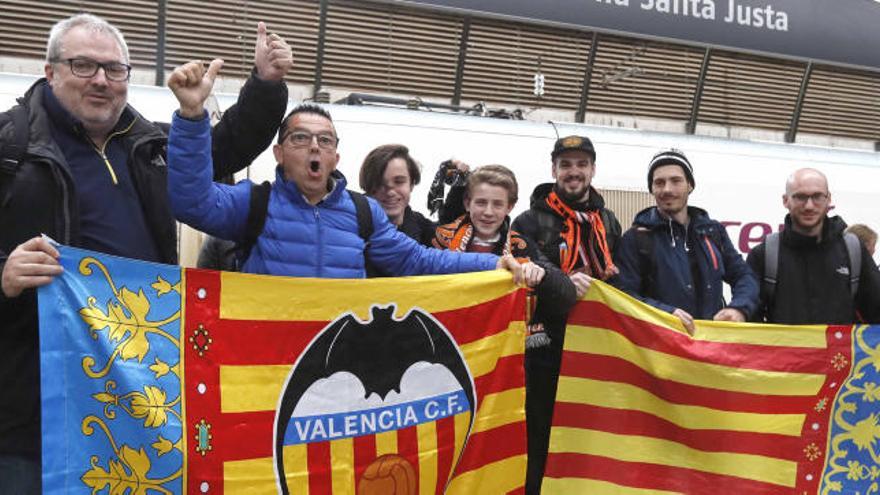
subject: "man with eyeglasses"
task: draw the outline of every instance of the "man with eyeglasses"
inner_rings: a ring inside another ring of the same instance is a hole
[[[62,270],[57,262],[58,252],[39,234],[45,234],[62,243],[148,261],[177,263],[176,225],[167,200],[166,126],[147,121],[126,103],[131,66],[126,42],[118,29],[98,17],[83,13],[56,23],[49,35],[44,79],[37,81],[2,118],[0,126],[0,272],[0,348],[4,353],[0,373],[0,493],[38,493],[40,489],[40,422],[36,287],[49,283]],[[290,48],[261,24],[258,28],[254,73],[242,89],[238,104],[228,110],[216,128],[213,152],[216,174],[222,176],[247,165],[270,143],[288,96],[283,77],[292,64]]]
[[[465,272],[509,268],[518,282],[523,269],[512,257],[478,253],[460,253],[427,248],[397,230],[377,202],[346,190],[346,179],[336,168],[339,158],[337,150],[339,140],[329,112],[316,105],[304,104],[293,109],[283,120],[273,152],[278,165],[265,208],[263,226],[241,265],[243,272],[288,276],[330,278],[365,278],[365,257],[385,273],[393,275],[411,275]],[[211,181],[210,137],[204,103],[223,62],[217,58],[206,70],[201,64],[191,62],[176,69],[167,82],[181,105],[173,117],[169,143],[169,197],[177,218],[195,228],[217,237],[240,242],[246,239],[250,227],[249,216],[256,208],[251,196],[256,194],[254,185],[247,179],[232,186]],[[363,218],[357,202],[362,201],[360,209],[368,208],[370,220],[367,232],[362,227]],[[540,282],[544,271],[539,269],[525,279],[533,283]]]
[[[758,319],[772,323],[793,324],[848,324],[861,321],[873,323],[880,322],[880,273],[867,251],[856,238],[849,241],[845,238],[846,223],[838,216],[827,216],[832,206],[827,179],[823,173],[810,167],[796,170],[788,179],[782,201],[789,213],[785,218],[785,227],[776,239],[769,237],[749,253],[747,262],[761,281],[761,299]],[[858,270],[853,265],[862,265]]]

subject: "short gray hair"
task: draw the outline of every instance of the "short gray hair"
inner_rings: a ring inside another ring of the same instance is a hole
[[[117,28],[101,18],[91,14],[85,13],[81,13],[60,21],[51,28],[47,44],[46,61],[51,63],[60,59],[62,48],[62,38],[73,28],[81,27],[96,33],[102,33],[110,35],[114,37],[122,51],[125,63],[129,63],[129,53],[127,45],[121,32]]]

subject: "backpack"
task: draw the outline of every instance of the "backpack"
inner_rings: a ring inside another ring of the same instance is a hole
[[[765,240],[764,263],[764,277],[762,281],[762,292],[767,295],[767,306],[771,307],[773,303],[777,284],[778,265],[781,234],[776,232],[766,236]],[[861,268],[861,244],[857,236],[851,233],[844,233],[844,239],[850,266],[850,287],[851,295],[854,299],[858,290]]]
[[[260,184],[253,184],[251,191],[248,216],[246,222],[244,241],[236,244],[233,250],[236,254],[236,270],[240,270],[250,254],[265,225],[267,215],[271,189],[271,183],[267,181]],[[373,223],[372,212],[366,198],[363,194],[346,189],[355,205],[358,227],[358,234],[365,242],[365,253],[368,248],[370,239],[373,233]]]
[[[11,194],[11,182],[18,170],[20,161],[26,152],[29,138],[29,126],[27,108],[21,105],[16,105],[9,110],[0,114],[0,131],[9,124],[13,125],[13,140],[8,142],[0,142],[0,208],[5,206]]]

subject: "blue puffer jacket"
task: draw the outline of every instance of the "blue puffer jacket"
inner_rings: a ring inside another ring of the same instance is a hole
[[[655,206],[641,211],[636,217],[632,226],[623,236],[613,259],[620,271],[613,284],[646,303],[671,313],[678,307],[698,319],[710,319],[725,306],[723,295],[723,281],[732,286],[732,301],[726,306],[741,310],[748,319],[757,309],[759,286],[756,278],[730,240],[724,226],[710,218],[703,209],[687,207],[690,220],[686,231],[684,226],[660,215]],[[639,252],[638,230],[649,232],[650,246],[653,252],[653,261]],[[699,272],[699,288],[691,272],[692,260]]]
[[[340,173],[334,173],[335,185],[333,191],[317,205],[308,204],[294,183],[286,180],[279,166],[270,195],[265,226],[243,267],[244,272],[289,276],[331,278],[365,278],[364,257],[365,244],[358,234],[356,209],[350,195],[345,192],[346,180]],[[182,119],[175,113],[168,142],[168,185],[170,202],[175,215],[180,221],[216,237],[237,241],[243,240],[247,220],[252,182],[245,180],[233,186],[214,183],[212,179],[210,126],[207,118],[197,121]],[[494,269],[498,259],[495,255],[443,251],[424,247],[397,230],[375,200],[368,199],[372,212],[374,231],[366,251],[369,260],[386,273],[397,275],[413,275],[468,272]]]

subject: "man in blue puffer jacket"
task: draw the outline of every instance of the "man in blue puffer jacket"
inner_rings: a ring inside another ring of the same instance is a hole
[[[692,335],[694,329],[693,319],[708,319],[745,322],[757,310],[759,286],[756,278],[730,240],[724,226],[709,217],[704,210],[688,205],[688,198],[695,185],[692,166],[683,153],[677,150],[659,152],[651,160],[648,173],[648,186],[657,204],[638,213],[632,226],[623,236],[613,259],[620,272],[614,284],[628,293],[651,305],[677,316]],[[731,285],[732,297],[730,304],[725,305],[723,294],[723,281]]]
[[[523,274],[513,257],[500,258],[494,255],[456,253],[426,248],[399,232],[374,200],[368,200],[373,222],[373,232],[367,243],[360,237],[355,203],[345,189],[347,180],[336,169],[339,158],[336,148],[338,140],[330,115],[317,105],[300,105],[283,120],[273,152],[279,165],[270,192],[265,224],[242,267],[243,272],[290,276],[330,278],[363,278],[365,274],[364,256],[385,272],[396,275],[410,275],[480,271],[504,267],[513,271],[517,283]],[[212,182],[210,126],[203,104],[222,65],[222,60],[214,60],[206,70],[201,63],[191,62],[174,70],[168,82],[181,106],[174,116],[168,142],[169,196],[173,211],[179,220],[214,236],[235,241],[244,240],[253,184],[246,180],[232,186]],[[543,269],[530,267],[531,273],[525,273],[525,281],[531,285],[543,277]]]

